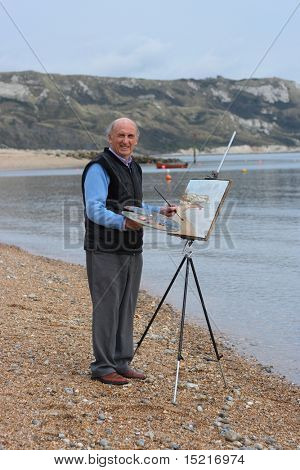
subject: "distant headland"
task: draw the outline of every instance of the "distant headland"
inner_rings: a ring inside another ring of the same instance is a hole
[[[232,80],[221,77],[204,79],[152,80],[129,78],[113,78],[79,75],[48,75],[32,71],[0,73],[0,105],[1,111],[0,134],[0,148],[32,149],[93,150],[105,146],[105,128],[114,119],[123,115],[129,116],[138,123],[141,133],[139,149],[143,155],[180,152],[189,153],[194,149],[199,153],[216,153],[227,144],[233,130],[238,131],[232,151],[248,153],[252,151],[296,151],[300,146],[300,85],[295,82],[277,78],[269,78],[242,80]]]

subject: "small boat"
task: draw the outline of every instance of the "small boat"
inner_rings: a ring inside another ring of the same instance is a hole
[[[186,168],[188,167],[188,163],[182,162],[163,162],[159,161],[157,162],[156,163],[156,167],[159,169],[171,169],[182,168]]]

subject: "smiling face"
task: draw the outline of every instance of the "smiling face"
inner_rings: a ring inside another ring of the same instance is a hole
[[[122,118],[116,121],[108,136],[108,139],[110,146],[115,153],[120,156],[127,159],[131,156],[134,149],[138,142],[137,128],[134,122],[126,118]]]

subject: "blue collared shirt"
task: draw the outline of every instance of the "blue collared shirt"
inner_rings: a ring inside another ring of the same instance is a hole
[[[108,194],[108,190],[110,179],[106,170],[100,164],[94,164],[89,167],[87,172],[84,186],[86,206],[86,211],[87,217],[95,223],[109,228],[121,230],[125,230],[125,218],[122,214],[117,214],[106,208],[106,202]],[[154,206],[143,203],[143,207],[150,212],[160,212],[160,206]],[[125,165],[129,166],[133,158],[125,159],[116,154],[110,149]]]

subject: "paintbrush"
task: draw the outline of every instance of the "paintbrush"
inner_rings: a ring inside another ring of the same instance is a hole
[[[168,205],[169,207],[173,207],[172,206],[167,200],[154,185],[154,188],[156,191]],[[185,220],[179,215],[177,211],[175,212],[178,217],[183,221]]]

